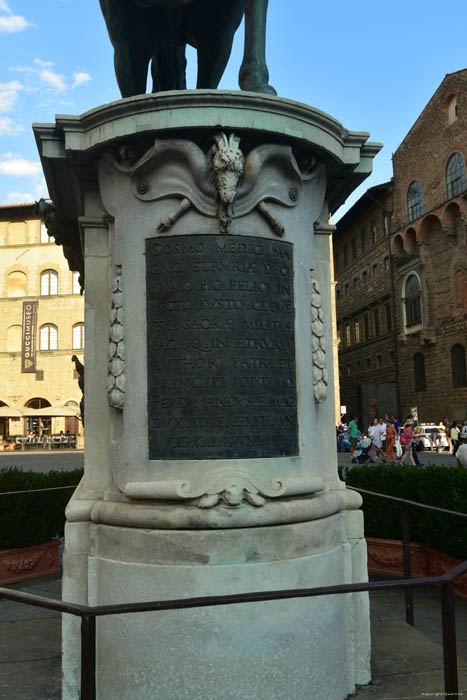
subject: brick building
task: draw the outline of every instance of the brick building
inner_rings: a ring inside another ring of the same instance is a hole
[[[9,436],[22,436],[33,430],[46,434],[67,430],[75,434],[82,434],[82,424],[78,419],[81,394],[71,357],[74,353],[82,362],[84,343],[84,305],[77,274],[70,272],[61,248],[50,238],[34,211],[32,204],[0,206],[0,257],[1,263],[0,286],[0,440]],[[35,358],[29,350],[31,344],[25,345],[25,307],[36,309],[30,321],[36,340]]]
[[[438,421],[445,418],[461,420],[467,418],[467,387],[466,364],[467,330],[467,203],[465,166],[467,155],[467,69],[447,75],[393,156],[393,181],[368,190],[339,222],[334,237],[337,290],[337,320],[341,339],[339,357],[341,377],[341,401],[367,422],[369,412],[374,409],[380,414],[396,412],[403,417],[416,406],[420,422]],[[359,235],[372,243],[364,252],[359,244]]]

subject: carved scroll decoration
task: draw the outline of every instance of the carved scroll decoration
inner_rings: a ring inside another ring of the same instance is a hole
[[[321,296],[318,283],[314,277],[311,278],[311,314],[312,346],[312,375],[313,389],[315,402],[320,403],[324,402],[327,396],[328,380],[328,374],[326,368],[326,347],[324,333],[324,317],[322,307]]]
[[[252,149],[247,155],[240,148],[240,138],[232,133],[228,135],[221,132],[212,136],[213,144],[207,152],[188,139],[156,139],[154,146],[135,162],[135,154],[131,150],[123,156],[110,152],[104,154],[101,165],[103,173],[119,172],[131,176],[131,185],[134,196],[141,201],[176,200],[175,206],[157,225],[157,233],[168,232],[180,218],[193,209],[205,216],[218,219],[220,232],[228,233],[231,222],[255,210],[268,224],[275,235],[284,236],[285,228],[277,213],[279,207],[290,209],[298,206],[305,195],[314,202],[317,213],[321,209],[326,183],[325,166],[311,156],[298,162],[290,146],[279,144],[263,144]]]
[[[108,396],[110,406],[122,410],[124,401],[126,380],[125,375],[124,319],[123,318],[123,300],[122,285],[121,266],[117,266],[117,271],[112,283],[111,296],[110,321],[109,353],[108,374]]]

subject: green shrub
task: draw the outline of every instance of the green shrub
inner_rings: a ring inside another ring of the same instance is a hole
[[[432,466],[421,469],[391,465],[373,466],[359,466],[346,471],[346,479],[347,485],[464,513],[467,513],[467,470],[442,466]],[[467,558],[467,519],[451,516],[409,506],[409,524],[411,541],[418,541],[456,557]],[[363,495],[363,509],[365,521],[365,535],[373,537],[401,539],[400,516],[400,505],[380,498]]]
[[[65,518],[65,508],[72,494],[72,489],[65,491],[60,491],[41,494],[7,495],[0,496],[0,549],[32,545],[47,541],[55,537],[63,535]],[[0,469],[0,493],[7,492],[58,487],[78,484],[84,471],[80,469],[69,471],[51,471],[47,473],[37,473],[30,471],[25,471],[17,467]]]

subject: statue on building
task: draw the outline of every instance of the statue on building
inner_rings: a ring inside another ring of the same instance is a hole
[[[198,50],[198,68],[197,89],[216,89],[229,59],[234,35],[245,13],[245,40],[244,55],[239,77],[239,83],[242,90],[274,94],[274,89],[268,85],[268,71],[265,59],[265,37],[268,0],[109,0],[99,0],[114,50],[115,71],[122,98],[145,93],[148,68],[150,61],[153,84],[152,92],[186,89],[185,70],[186,66],[185,49],[188,43]]]

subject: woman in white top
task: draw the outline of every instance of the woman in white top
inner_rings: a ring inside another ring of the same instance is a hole
[[[371,458],[375,461],[377,451],[381,454],[382,459],[383,463],[385,461],[384,454],[382,447],[382,434],[381,427],[377,418],[375,418],[370,426],[368,430],[368,435],[372,441],[372,445],[370,450]]]

